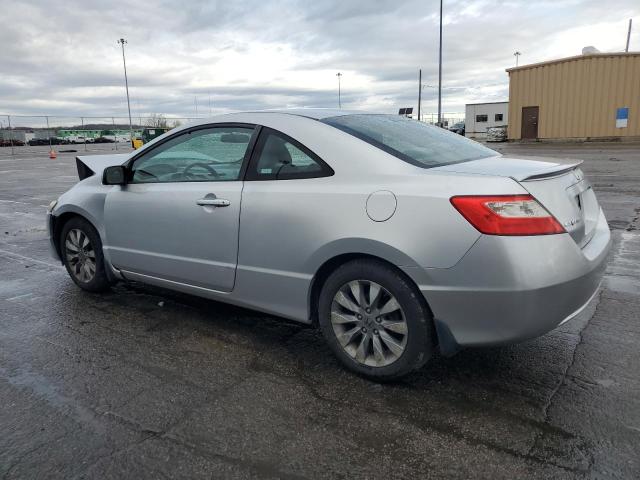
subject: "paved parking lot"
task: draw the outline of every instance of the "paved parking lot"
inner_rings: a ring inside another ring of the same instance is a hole
[[[316,331],[263,314],[136,284],[116,286],[110,294],[94,295],[79,291],[48,252],[44,219],[45,206],[77,180],[73,153],[61,153],[56,160],[47,159],[45,148],[14,157],[0,154],[0,478],[432,478],[455,477],[510,478],[640,478],[640,147],[636,145],[501,145],[497,148],[513,154],[582,158],[611,226],[615,240],[602,292],[580,317],[541,338],[514,347],[464,351],[451,359],[435,358],[426,368],[396,384],[378,385],[343,371]]]

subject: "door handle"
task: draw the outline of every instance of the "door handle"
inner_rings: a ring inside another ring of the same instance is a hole
[[[226,207],[230,205],[230,201],[225,199],[213,198],[202,198],[197,200],[197,205],[204,206]]]

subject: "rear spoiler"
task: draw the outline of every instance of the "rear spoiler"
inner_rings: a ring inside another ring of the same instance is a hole
[[[554,169],[541,173],[528,176],[526,178],[518,179],[520,181],[534,181],[539,180],[548,179],[561,176],[573,170],[577,167],[583,163],[583,160],[577,160],[570,163],[559,165],[560,168]]]

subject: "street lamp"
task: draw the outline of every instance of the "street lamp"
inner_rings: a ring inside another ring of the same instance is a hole
[[[116,42],[121,45],[122,49],[123,64],[124,68],[125,84],[127,100],[128,112],[130,128],[130,139],[131,145],[133,148],[133,135],[131,114],[130,105],[130,100],[128,86],[128,80],[127,75],[125,55],[125,51],[124,46],[127,42],[123,37]]]
[[[336,75],[338,79],[338,95],[339,105],[339,109],[341,109],[341,76],[344,75],[340,72],[339,71]]]
[[[422,72],[420,68],[419,71],[419,85],[418,106],[418,121],[421,121],[421,112],[422,92]]]
[[[517,51],[513,53],[515,54],[514,55],[516,59],[516,67],[518,67],[518,63],[519,57],[521,54],[521,52]]]

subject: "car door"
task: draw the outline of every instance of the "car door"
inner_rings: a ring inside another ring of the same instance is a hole
[[[129,166],[127,185],[113,187],[106,197],[105,208],[106,249],[112,264],[126,275],[131,273],[157,279],[226,292],[233,290],[237,262],[239,217],[244,171],[254,133],[254,127],[250,125],[196,127],[170,138],[135,158]]]
[[[240,231],[238,273],[235,294],[244,299],[250,299],[252,305],[268,310],[273,310],[292,318],[306,318],[308,291],[311,275],[303,271],[305,262],[325,243],[337,222],[335,217],[336,207],[344,197],[338,195],[326,195],[332,183],[330,177],[335,173],[320,157],[296,140],[278,131],[263,126],[258,139],[245,178]]]

